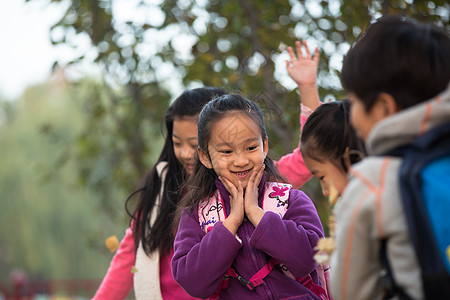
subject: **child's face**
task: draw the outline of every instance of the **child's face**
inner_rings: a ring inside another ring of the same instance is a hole
[[[194,169],[194,154],[197,149],[198,142],[197,135],[197,117],[178,117],[174,119],[173,126],[172,140],[173,142],[175,155],[177,159],[186,171],[188,174],[192,174]]]
[[[329,197],[330,195],[330,186],[333,185],[337,190],[340,196],[343,192],[348,183],[347,175],[345,171],[341,168],[337,167],[337,165],[329,161],[323,162],[318,161],[308,157],[304,155],[303,159],[306,166],[315,177],[319,179],[322,189],[324,196]]]
[[[377,100],[372,107],[369,112],[367,112],[363,103],[355,94],[351,93],[350,92],[349,97],[351,103],[351,107],[350,118],[351,123],[359,137],[366,141],[369,135],[375,124],[386,117],[386,107],[383,101]]]
[[[212,127],[210,140],[208,144],[208,150],[209,154],[199,148],[199,157],[203,165],[211,169],[212,167],[217,175],[224,177],[230,181],[237,187],[240,180],[243,188],[245,189],[249,179],[253,172],[259,170],[263,163],[268,151],[268,141],[262,139],[261,132],[258,126],[254,120],[241,113],[235,113],[227,116],[215,123]]]

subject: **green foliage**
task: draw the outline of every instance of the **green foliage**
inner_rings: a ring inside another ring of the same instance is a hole
[[[111,255],[104,245],[105,238],[110,235],[122,236],[126,225],[125,221],[118,222],[101,213],[97,203],[97,191],[87,189],[77,183],[76,166],[77,162],[69,158],[67,152],[76,149],[76,140],[85,119],[80,109],[81,103],[74,100],[65,88],[52,85],[43,85],[28,89],[22,98],[14,102],[0,102],[0,111],[3,117],[0,127],[0,176],[1,203],[0,216],[0,281],[8,281],[10,272],[16,268],[22,269],[32,278],[101,278],[106,271]],[[123,206],[124,194],[118,193],[110,199],[111,204],[117,208]]]
[[[321,50],[318,81],[321,98],[342,98],[345,94],[340,85],[339,74],[342,59],[350,46],[373,20],[383,15],[398,14],[440,25],[449,30],[449,4],[447,0],[426,1],[396,0],[375,1],[367,0],[333,0],[329,1],[309,0],[272,1],[218,0],[117,1],[95,0],[51,0],[67,4],[66,14],[52,27],[52,43],[73,45],[78,37],[87,37],[96,53],[95,62],[103,67],[107,94],[97,89],[89,89],[77,96],[88,100],[84,105],[87,121],[84,125],[84,133],[78,139],[75,155],[79,160],[79,170],[84,183],[99,190],[105,210],[113,212],[107,201],[115,192],[115,188],[130,191],[154,160],[159,144],[153,142],[158,134],[154,130],[170,101],[181,92],[176,87],[179,81],[187,88],[202,85],[222,87],[230,91],[238,91],[261,104],[268,116],[267,121],[272,150],[277,157],[290,151],[298,143],[298,95],[288,91],[286,73],[276,69],[276,63],[287,46],[300,39],[315,43]],[[120,18],[112,5],[119,5],[125,2],[137,8],[128,19]],[[70,63],[75,64],[85,59],[84,54]]]
[[[168,107],[168,102],[159,103],[162,111],[152,108],[151,102],[156,100],[159,95],[152,94],[152,88],[144,85],[135,88],[141,90],[145,90],[146,98],[137,101],[131,98],[123,90],[113,90],[107,86],[90,81],[82,80],[71,85],[68,92],[73,100],[80,104],[79,109],[84,121],[81,133],[77,135],[74,149],[66,149],[67,156],[76,159],[81,183],[92,190],[96,190],[99,200],[98,205],[112,220],[125,215],[123,208],[123,203],[127,195],[137,186],[139,180],[157,158],[162,147],[161,127],[157,120],[162,121],[163,113]],[[123,201],[120,206],[109,200],[121,196]]]
[[[117,82],[124,87],[124,97],[130,104],[130,114],[117,123],[134,120],[135,124],[160,115],[166,107],[169,96],[168,91],[176,76],[180,76],[183,85],[188,87],[198,84],[223,87],[231,91],[241,91],[251,99],[257,99],[269,113],[269,133],[278,154],[285,153],[292,149],[298,134],[298,101],[295,93],[289,93],[280,81],[280,76],[275,76],[275,62],[287,45],[293,45],[297,39],[314,41],[322,51],[318,82],[322,97],[344,97],[338,78],[341,59],[350,46],[371,21],[383,15],[400,14],[421,20],[433,22],[448,27],[448,2],[444,0],[430,1],[410,1],[402,0],[380,1],[356,0],[259,1],[220,0],[200,1],[184,0],[156,1],[129,1],[135,5],[137,18],[119,19],[114,13],[114,2],[101,0],[93,1],[71,0],[65,15],[54,25],[52,30],[61,30],[65,33],[53,39],[54,44],[69,43],[74,39],[74,34],[88,36],[97,53],[96,61],[104,67],[107,82]],[[118,132],[128,144],[127,149],[137,154],[133,166],[138,174],[142,174],[143,158],[148,151],[128,135],[141,132],[131,132],[125,127]],[[122,109],[113,105],[109,113]],[[151,114],[152,110],[144,110],[151,106],[158,114]],[[114,103],[116,99],[109,97],[106,101]],[[151,94],[144,92],[147,86]],[[102,115],[96,119],[102,122]],[[143,18],[141,12],[147,12]]]

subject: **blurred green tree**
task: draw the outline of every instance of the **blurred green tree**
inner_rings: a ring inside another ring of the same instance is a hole
[[[150,124],[157,125],[170,100],[180,92],[181,87],[193,87],[200,85],[224,87],[230,91],[242,91],[246,96],[259,102],[268,114],[267,120],[272,152],[278,157],[294,148],[298,140],[298,101],[296,92],[284,69],[284,48],[299,39],[307,41],[321,49],[321,60],[318,79],[319,93],[323,99],[343,98],[344,94],[340,85],[339,72],[343,56],[359,35],[373,20],[383,15],[398,14],[437,24],[449,29],[449,4],[447,0],[426,1],[396,0],[377,1],[363,0],[298,1],[232,0],[135,0],[121,1],[99,0],[51,0],[66,5],[65,15],[50,29],[53,44],[77,45],[77,39],[88,40],[91,45],[90,60],[94,52],[94,61],[102,67],[108,93],[100,99],[95,91],[87,91],[89,120],[84,134],[79,137],[81,174],[86,181],[98,184],[101,190],[108,190],[106,178],[116,177],[113,183],[130,190],[149,166],[150,142],[154,136],[145,136]],[[92,127],[104,134],[100,139],[92,136]],[[86,53],[71,62],[75,64],[88,59]],[[109,166],[101,172],[105,164]],[[109,194],[104,194],[106,202]]]
[[[98,199],[96,192],[78,184],[76,161],[70,159],[70,151],[78,151],[75,142],[78,134],[85,124],[85,116],[82,112],[82,102],[75,100],[68,87],[49,83],[28,88],[22,97],[14,101],[0,101],[0,180],[1,202],[0,217],[0,282],[8,282],[11,271],[17,268],[23,270],[32,279],[101,278],[106,271],[111,255],[104,245],[105,238],[110,235],[123,236],[125,219],[113,218],[103,213],[97,204]],[[123,203],[124,194],[117,192],[109,201],[117,213],[117,206]],[[85,84],[78,89],[93,88]]]

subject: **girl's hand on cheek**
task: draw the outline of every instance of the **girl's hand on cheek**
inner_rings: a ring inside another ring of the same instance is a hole
[[[264,163],[259,170],[254,172],[251,176],[247,184],[245,194],[244,205],[245,213],[252,224],[256,227],[263,216],[264,212],[258,205],[258,198],[259,192],[258,190],[265,167]]]
[[[224,177],[220,176],[219,178],[226,188],[230,194],[230,205],[231,207],[229,216],[224,220],[223,225],[235,236],[239,227],[242,223],[244,218],[244,205],[243,190],[240,180],[237,187],[230,181]]]

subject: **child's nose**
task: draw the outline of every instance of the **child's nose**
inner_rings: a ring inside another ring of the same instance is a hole
[[[248,162],[249,161],[245,155],[243,155],[237,154],[235,158],[234,163],[237,166],[245,166]]]
[[[190,159],[193,155],[193,153],[192,149],[188,146],[183,146],[185,147],[182,147],[181,151],[181,155],[180,155],[182,159],[186,160]]]
[[[321,184],[322,192],[325,197],[329,197],[329,190],[327,184],[326,184],[322,182],[319,184]]]

